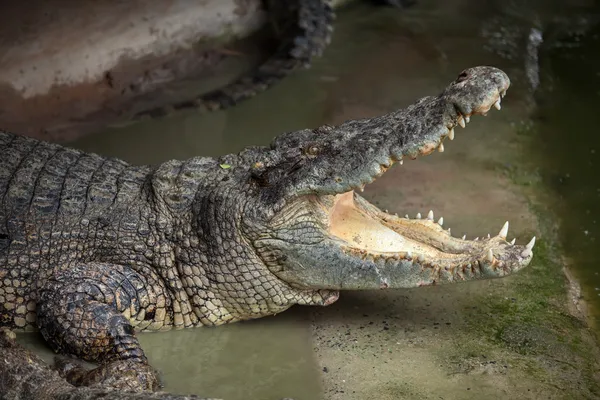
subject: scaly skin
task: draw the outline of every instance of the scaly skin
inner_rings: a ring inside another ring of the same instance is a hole
[[[55,371],[51,370],[47,364],[36,355],[14,342],[14,333],[4,330],[0,330],[0,399],[5,400],[124,400],[212,400],[210,399],[201,399],[195,396],[181,396],[164,393],[137,393],[126,389],[131,389],[128,385],[135,381],[124,370],[113,376],[121,382],[108,381],[109,385],[101,384],[90,385],[89,387],[76,387],[68,383]]]
[[[54,351],[105,364],[87,376],[76,373],[78,383],[96,382],[114,362],[126,361],[137,368],[150,390],[157,383],[146,378],[151,372],[133,331],[176,329],[205,325],[216,325],[276,314],[295,304],[327,305],[337,301],[339,290],[409,287],[505,276],[524,267],[531,261],[533,242],[524,247],[506,242],[506,226],[497,236],[476,242],[453,237],[431,218],[411,220],[384,213],[355,193],[401,159],[431,153],[473,114],[486,113],[508,89],[510,79],[501,71],[490,66],[467,69],[437,97],[426,97],[406,109],[370,119],[352,120],[335,127],[327,126],[282,134],[268,147],[254,147],[216,159],[200,157],[153,166],[131,166],[124,162],[1,132],[0,138],[0,314],[3,327],[29,329],[37,326]]]

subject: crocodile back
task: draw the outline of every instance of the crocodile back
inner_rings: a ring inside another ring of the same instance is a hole
[[[132,166],[121,160],[107,158],[49,143],[0,131],[0,325],[23,327],[34,319],[36,291],[54,269],[72,268],[78,262],[90,258],[97,247],[97,231],[98,219],[110,216],[111,211],[139,196],[143,180],[149,168]]]

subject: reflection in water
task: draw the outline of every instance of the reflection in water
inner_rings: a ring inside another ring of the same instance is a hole
[[[271,90],[226,112],[203,115],[188,113],[108,131],[81,140],[74,145],[83,149],[120,157],[135,163],[157,163],[168,159],[235,152],[248,145],[267,144],[276,133],[375,114],[409,104],[419,97],[431,93],[432,87],[441,88],[463,68],[480,64],[493,64],[508,72],[513,82],[511,101],[532,100],[539,119],[540,137],[530,155],[543,161],[543,174],[557,191],[557,207],[564,219],[563,239],[574,268],[586,287],[588,296],[600,304],[600,289],[597,262],[600,257],[596,241],[600,234],[600,184],[596,170],[599,166],[600,137],[595,131],[600,122],[597,108],[600,92],[598,53],[597,31],[581,46],[570,46],[583,41],[577,32],[589,32],[594,13],[584,8],[555,7],[555,2],[519,2],[483,2],[441,1],[424,1],[404,14],[386,9],[369,8],[362,3],[340,14],[333,44],[311,70],[299,72]],[[305,322],[297,320],[301,312],[290,312],[276,318],[212,329],[142,335],[141,340],[152,361],[164,374],[167,389],[226,397],[232,400],[255,396],[266,399],[289,395],[299,400],[317,398],[319,383]],[[496,161],[485,153],[492,146],[472,145],[472,158]],[[561,42],[561,34],[572,29],[576,34]],[[539,93],[534,98],[528,90],[537,86]]]
[[[303,314],[290,311],[276,319],[267,318],[259,322],[253,321],[212,328],[207,327],[162,333],[151,333],[139,335],[142,347],[148,351],[151,364],[159,370],[167,391],[181,393],[200,393],[204,396],[210,396],[228,399],[277,399],[287,397],[310,400],[319,398],[318,372],[315,367],[311,351],[309,326],[303,318]]]

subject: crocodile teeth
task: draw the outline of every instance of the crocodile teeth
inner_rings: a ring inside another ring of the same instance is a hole
[[[451,234],[451,228],[448,228],[447,230],[448,234],[452,235]]]
[[[462,240],[466,240],[466,235],[463,235],[462,238]]]
[[[473,240],[476,241],[480,240],[479,239],[479,237],[477,237]]]
[[[438,224],[441,226],[443,226],[444,221],[443,217],[440,217],[438,221]]]
[[[500,96],[497,101],[494,103],[494,107],[498,110],[501,110],[501,101]]]
[[[502,239],[506,239],[506,238],[508,231],[509,225],[509,221],[506,221],[499,233],[498,236],[502,238]]]
[[[401,165],[403,165],[403,160],[400,160],[399,163]]]
[[[509,243],[512,245],[514,245],[516,241],[516,238],[512,238],[514,239]]]
[[[448,136],[449,140],[454,140],[455,136],[454,130],[453,128],[449,130]]]
[[[422,218],[421,213],[417,213],[416,215],[416,219],[421,219]]]
[[[534,246],[535,245],[536,237],[534,236],[531,240],[526,246],[526,250],[527,249],[531,250]]]
[[[532,250],[535,244],[536,237],[534,236],[531,240],[526,246],[522,253],[521,254],[522,257],[527,257],[531,255],[532,254]]]
[[[489,238],[490,240],[491,236],[488,232],[487,237],[488,240]]]
[[[407,251],[406,254],[406,258],[410,259],[411,257],[412,259],[412,253],[409,251]]]
[[[463,128],[465,128],[466,125],[464,120],[462,116],[459,116],[458,120],[458,124]]]
[[[438,146],[438,150],[440,153],[444,152],[444,148],[443,143],[440,143],[439,148]]]
[[[470,122],[470,116],[465,116],[465,122],[468,123]]]
[[[494,257],[492,249],[488,249],[486,256],[487,261],[492,262],[493,262],[494,258]]]
[[[404,216],[406,219],[410,219],[408,214],[404,214],[406,215]]]
[[[434,217],[433,211],[431,210],[430,210],[427,216],[427,219],[433,221]]]

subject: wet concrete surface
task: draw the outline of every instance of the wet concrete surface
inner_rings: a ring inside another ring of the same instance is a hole
[[[171,97],[185,94],[181,81],[186,80],[191,90],[203,90],[198,81],[211,88],[208,79],[214,77],[216,71],[239,73],[240,62],[230,63],[230,58],[243,58],[247,67],[258,62],[265,46],[265,39],[254,36],[252,40],[240,40],[259,30],[266,20],[260,0],[212,0],[196,1],[180,0],[160,2],[101,0],[73,2],[61,0],[43,1],[34,0],[26,3],[15,2],[3,4],[0,16],[0,120],[4,129],[46,139],[65,140],[102,128],[108,123],[125,119],[143,107],[161,105]]]
[[[416,289],[342,293],[339,302],[324,308],[297,307],[281,315],[228,327],[141,335],[141,340],[153,363],[165,372],[166,389],[238,399],[260,392],[259,398],[279,398],[282,394],[298,399],[540,399],[591,399],[600,397],[600,356],[595,335],[584,316],[571,310],[574,297],[563,271],[565,265],[560,244],[560,219],[548,208],[550,194],[530,156],[540,139],[539,132],[531,129],[537,107],[525,66],[526,40],[515,48],[515,58],[501,55],[483,32],[498,15],[499,2],[469,7],[464,2],[430,2],[402,15],[360,4],[345,11],[338,20],[335,39],[324,58],[307,71],[301,71],[274,88],[226,112],[200,116],[190,112],[121,128],[114,128],[72,143],[76,147],[141,163],[154,163],[174,158],[231,153],[253,144],[266,144],[280,132],[375,115],[408,105],[421,96],[436,94],[464,68],[481,64],[495,65],[507,71],[513,82],[500,111],[476,118],[463,130],[457,128],[455,141],[446,143],[446,152],[398,165],[365,189],[364,196],[384,210],[412,215],[432,209],[456,235],[479,236],[496,233],[507,219],[511,224],[509,236],[522,244],[535,234],[539,239],[531,266],[518,274],[502,279]],[[508,19],[516,24],[514,31],[530,32],[528,21]],[[300,388],[288,379],[291,375],[302,382]],[[247,339],[250,346],[238,345]]]

